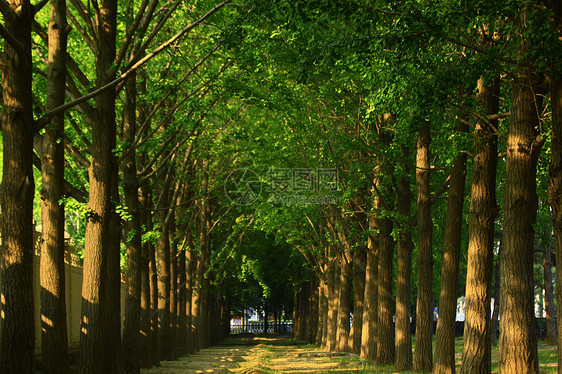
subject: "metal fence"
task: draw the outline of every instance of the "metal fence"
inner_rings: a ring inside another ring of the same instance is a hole
[[[230,330],[230,334],[237,334],[246,333],[257,334],[266,333],[265,328],[265,323],[262,321],[251,321],[248,323],[233,325],[231,323]],[[269,322],[267,325],[267,333],[286,332],[292,332],[292,321],[285,321],[280,323]]]

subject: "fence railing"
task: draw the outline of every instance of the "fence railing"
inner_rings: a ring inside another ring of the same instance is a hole
[[[231,324],[230,329],[230,334],[237,334],[246,333],[257,334],[266,333],[265,328],[265,323],[262,321],[258,322],[250,321],[249,323],[239,324],[235,325]],[[272,321],[267,323],[267,333],[284,332],[292,332],[292,321],[284,321],[280,323],[275,323]]]

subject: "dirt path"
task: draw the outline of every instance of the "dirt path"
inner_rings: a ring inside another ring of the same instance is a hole
[[[301,373],[353,372],[363,367],[356,355],[335,353],[329,353],[311,345],[298,345],[288,336],[265,336],[235,336],[228,339],[220,345],[204,349],[195,354],[183,357],[176,361],[165,361],[161,363],[161,367],[141,370],[143,374],[162,374],[229,373],[252,374],[287,373],[295,374]]]

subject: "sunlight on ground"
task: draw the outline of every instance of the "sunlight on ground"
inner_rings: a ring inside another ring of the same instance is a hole
[[[271,374],[286,373],[290,374],[305,373],[373,373],[392,374],[396,373],[392,366],[376,367],[360,361],[357,355],[346,353],[337,353],[324,351],[315,346],[308,344],[297,344],[289,335],[279,336],[272,335],[265,336],[238,335],[229,338],[220,345],[204,349],[195,354],[183,357],[175,361],[163,361],[160,367],[140,370],[144,374],[195,374],[218,373],[259,374]],[[549,347],[540,341],[539,350],[540,374],[553,374],[557,372],[557,353],[555,347]],[[462,338],[456,340],[457,372],[460,365],[462,346]],[[494,346],[492,354],[492,372],[497,374],[498,349]]]

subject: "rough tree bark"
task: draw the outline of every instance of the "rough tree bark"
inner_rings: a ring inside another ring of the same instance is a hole
[[[140,339],[140,346],[139,350],[140,358],[140,364],[141,368],[147,368],[151,366],[153,362],[153,348],[150,343],[154,341],[151,326],[151,318],[152,314],[156,309],[151,300],[151,289],[150,262],[150,253],[154,252],[152,244],[148,241],[142,244],[140,268],[141,276],[141,302]],[[142,219],[143,224],[146,231],[152,230],[152,220],[148,211],[152,206],[152,197],[149,188],[145,182],[139,190],[139,202],[143,208]]]
[[[7,373],[33,373],[34,335],[33,269],[33,224],[32,220],[34,185],[32,166],[34,125],[33,121],[32,92],[31,24],[33,17],[33,8],[28,0],[9,0],[9,14],[5,14],[3,19],[5,28],[15,39],[15,46],[5,41],[2,71],[3,99],[2,131],[3,143],[3,173],[0,200],[2,213],[1,228],[2,245],[0,263],[0,308],[3,320],[0,347],[0,371]]]
[[[341,268],[338,266],[336,257],[331,260],[330,268],[331,266],[330,274],[331,276],[328,285],[328,300],[329,304],[328,319],[328,325],[327,348],[330,351],[335,351],[337,347],[337,327],[339,304],[340,278],[340,274]]]
[[[140,267],[141,279],[141,297],[140,344],[139,352],[140,358],[140,367],[147,368],[153,364],[153,360],[160,355],[153,356],[159,351],[153,343],[157,340],[154,336],[151,319],[154,311],[157,310],[156,304],[152,304],[151,297],[151,292],[152,288],[151,284],[150,263],[151,253],[154,253],[154,247],[150,241],[142,242]],[[140,211],[142,224],[147,232],[152,230],[152,219],[150,210],[153,206],[152,199],[152,191],[147,180],[140,186],[138,194],[139,204],[144,208]],[[138,103],[138,119],[139,123],[144,123],[147,115],[147,108],[144,102],[142,101]],[[146,92],[146,75],[144,71],[141,71],[138,82],[138,91],[141,95]],[[147,155],[143,152],[139,152],[138,162],[141,167],[146,165]]]
[[[79,373],[101,373],[111,364],[106,362],[106,349],[110,334],[120,333],[109,330],[105,321],[104,308],[108,307],[106,290],[110,281],[107,276],[108,260],[110,250],[109,235],[112,212],[111,196],[112,192],[112,184],[118,182],[112,180],[116,172],[115,157],[112,151],[115,147],[116,141],[115,106],[115,90],[108,90],[95,97],[98,120],[92,123],[91,164],[89,170],[89,198],[85,240],[83,274],[81,331],[78,366]],[[112,69],[115,56],[117,0],[101,0],[96,16],[96,32],[99,48],[95,55],[97,86],[102,86],[116,78]]]
[[[172,359],[178,359],[178,348],[176,345],[176,338],[178,331],[178,276],[178,262],[177,255],[178,247],[174,237],[175,229],[175,223],[174,214],[172,213],[169,224],[170,228],[168,234],[169,234],[170,252],[170,256],[169,260],[170,264],[170,346],[172,350],[170,353]]]
[[[353,353],[360,354],[361,349],[362,327],[363,309],[365,282],[366,254],[366,249],[363,245],[359,245],[355,250],[353,254],[353,291],[354,293],[353,298],[354,302],[353,315],[353,321],[352,330],[350,334],[350,346]]]
[[[447,202],[446,225],[445,229],[441,278],[441,288],[439,306],[439,313],[436,330],[433,374],[455,374],[455,323],[457,299],[459,264],[462,234],[463,208],[466,174],[466,167],[467,157],[466,153],[462,153],[455,158],[450,174],[449,193]],[[461,131],[466,132],[468,127],[462,126]]]
[[[351,288],[351,264],[349,260],[350,257],[348,244],[346,240],[343,241],[345,248],[339,257],[339,262],[340,270],[339,275],[340,277],[339,282],[340,290],[339,294],[337,332],[336,345],[337,350],[342,352],[348,349],[348,342],[350,330]]]
[[[41,302],[41,317],[42,321],[41,336],[41,371],[45,373],[68,373],[68,355],[65,286],[65,265],[64,261],[65,251],[64,233],[65,229],[64,205],[59,203],[64,194],[64,145],[63,141],[64,125],[64,112],[53,117],[41,144],[41,167],[42,179],[41,202],[42,226],[40,268]],[[48,29],[48,51],[50,63],[47,72],[47,96],[46,107],[47,111],[64,104],[65,98],[66,57],[68,26],[66,19],[66,4],[64,0],[52,0],[51,5],[51,17]]]
[[[411,288],[411,270],[412,266],[411,257],[414,246],[410,229],[406,224],[410,221],[411,201],[411,196],[410,185],[407,174],[400,179],[397,188],[397,208],[401,218],[400,223],[397,246],[397,269],[396,292],[395,347],[395,353],[396,357],[395,366],[395,370],[410,370],[412,367],[412,346],[410,322]],[[408,147],[403,147],[403,153],[406,159],[404,166],[404,170],[408,175],[411,171],[409,164],[409,157],[410,153]]]
[[[499,370],[503,373],[538,373],[538,359],[533,302],[534,293],[533,284],[534,224],[536,220],[537,203],[536,184],[536,166],[539,152],[544,140],[537,131],[539,114],[537,110],[540,106],[538,96],[534,94],[536,87],[535,77],[525,72],[521,72],[513,81],[510,125],[507,143],[504,204],[504,223],[501,276],[500,323],[500,349]]]
[[[168,213],[164,210],[160,212],[160,235],[157,242],[156,249],[156,265],[158,284],[158,325],[160,345],[160,360],[170,360],[172,357],[172,342],[170,324],[171,320],[170,311],[170,253],[169,228],[166,219]],[[169,181],[162,187],[163,189],[158,206],[160,208],[168,206],[169,199],[168,195],[170,186]]]
[[[414,372],[432,371],[432,333],[433,311],[432,304],[433,296],[432,283],[433,275],[432,232],[433,225],[431,215],[430,188],[430,165],[429,156],[430,134],[430,122],[424,121],[418,134],[417,147],[416,176],[417,187],[418,225],[418,290],[416,312],[416,339],[413,368]]]
[[[393,255],[395,243],[392,237],[393,223],[389,218],[382,218],[379,235],[378,276],[378,328],[379,334],[377,349],[377,363],[383,365],[392,365],[395,361],[395,346],[393,322],[394,313],[392,309],[394,304],[392,279],[393,271]]]
[[[378,337],[378,287],[377,283],[378,277],[378,249],[377,236],[373,233],[380,229],[380,223],[377,215],[380,208],[380,202],[378,196],[374,195],[372,214],[369,218],[369,229],[371,232],[368,238],[367,248],[365,284],[364,297],[364,305],[362,323],[362,333],[361,350],[360,355],[361,359],[373,362],[376,360]],[[379,187],[379,178],[375,178],[375,186]],[[376,176],[379,170],[375,170]]]
[[[126,280],[125,317],[123,331],[123,363],[127,373],[140,373],[140,353],[141,286],[141,253],[142,249],[141,234],[141,215],[138,194],[139,187],[137,179],[136,152],[133,150],[126,155],[121,164],[124,184],[124,196],[130,219],[125,222],[126,237],[125,241],[126,249],[126,269],[125,276]],[[131,144],[134,140],[136,135],[136,115],[137,111],[136,104],[137,90],[136,76],[134,72],[125,85],[125,102],[123,112],[123,119],[122,142]]]
[[[466,287],[465,322],[463,353],[463,359],[461,367],[461,373],[489,372],[491,363],[490,326],[491,277],[493,262],[494,224],[497,213],[495,192],[496,186],[497,138],[490,126],[479,121],[475,130],[477,138],[474,152],[473,171],[469,225],[469,242]],[[492,114],[497,113],[499,106],[499,83],[498,79],[487,86],[481,78],[477,84],[478,89],[477,98],[481,105],[485,114]]]

